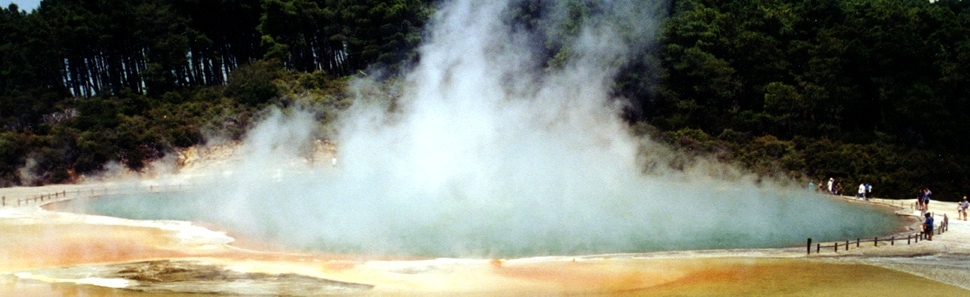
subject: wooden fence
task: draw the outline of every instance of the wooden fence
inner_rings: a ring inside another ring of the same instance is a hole
[[[69,189],[46,193],[38,195],[22,196],[10,195],[12,196],[0,196],[0,207],[5,207],[9,206],[18,207],[23,206],[38,205],[51,202],[70,199],[99,197],[113,195],[119,195],[143,193],[177,191],[190,189],[193,185],[181,184],[160,184],[158,185],[144,185],[132,186],[128,185],[114,186],[103,186]]]
[[[901,209],[907,209],[917,210],[915,202],[907,203],[901,200],[897,200],[878,198],[871,198],[868,200],[863,200],[872,204],[879,204],[893,207],[897,207]],[[843,196],[843,198],[848,199],[855,199],[848,196]]]
[[[902,244],[903,237],[898,238],[894,235],[887,238],[874,237],[873,239],[864,239],[858,238],[854,240],[848,240],[836,242],[824,243],[817,243],[814,247],[816,254],[820,253],[824,250],[831,250],[837,253],[841,247],[844,251],[849,251],[853,243],[857,249],[861,247],[863,243],[871,243],[877,247],[881,244],[893,246],[897,241]],[[905,240],[907,245],[917,243],[928,238],[929,233],[922,231],[914,234],[906,234]],[[941,234],[948,231],[948,217],[944,213],[942,223],[929,232],[936,234]],[[811,238],[808,238],[806,247],[808,255],[812,254],[813,247]]]

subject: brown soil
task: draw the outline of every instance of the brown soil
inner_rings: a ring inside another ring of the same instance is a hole
[[[235,271],[216,265],[205,264],[189,261],[177,261],[161,260],[120,264],[109,266],[108,270],[116,272],[96,276],[106,278],[119,278],[138,281],[138,285],[130,287],[131,290],[150,292],[167,292],[225,294],[244,295],[270,292],[277,295],[290,296],[315,296],[327,293],[350,293],[371,290],[372,285],[335,281],[291,273],[276,274],[253,272],[243,272]]]

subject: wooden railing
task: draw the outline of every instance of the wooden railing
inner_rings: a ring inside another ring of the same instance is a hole
[[[81,198],[101,197],[103,196],[158,192],[164,192],[186,190],[192,188],[192,185],[183,184],[178,184],[141,185],[135,186],[128,185],[108,186],[96,186],[84,188],[82,187],[73,189],[50,192],[37,195],[20,196],[14,195],[8,196],[6,195],[0,196],[0,207],[6,207],[10,206],[17,207],[43,204],[53,201]]]
[[[893,235],[887,238],[874,237],[873,239],[864,239],[858,238],[854,240],[849,240],[825,243],[816,243],[815,247],[812,244],[812,239],[808,237],[806,248],[808,254],[812,254],[813,246],[816,254],[820,253],[824,250],[831,250],[838,253],[840,247],[845,251],[849,251],[853,243],[857,249],[862,247],[863,242],[867,244],[871,242],[877,248],[880,244],[893,246],[897,241],[902,243],[903,237],[897,237]],[[928,232],[922,231],[918,233],[906,234],[905,240],[907,245],[917,243],[921,240],[927,239],[930,235]],[[941,234],[948,231],[948,217],[944,213],[942,223],[929,232],[936,234]]]
[[[906,203],[905,201],[899,200],[888,199],[880,198],[871,198],[868,200],[863,200],[872,204],[879,204],[893,207],[897,207],[901,209],[907,209],[917,210],[915,202]],[[854,199],[847,196],[842,196],[846,199]]]

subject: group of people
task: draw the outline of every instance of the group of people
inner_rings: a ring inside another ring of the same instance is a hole
[[[928,225],[931,231],[933,223],[932,217],[928,211],[928,206],[931,200],[932,192],[928,187],[923,187],[918,190],[916,209],[920,211],[923,216],[927,218],[923,225],[925,229]],[[830,194],[837,195],[841,195],[841,184],[836,182],[834,178],[830,178],[827,183],[820,183],[816,186],[814,182],[809,182],[809,189],[821,192],[826,192]],[[957,207],[957,219],[967,221],[967,211],[970,205],[965,195]],[[856,198],[868,200],[871,197],[872,185],[868,183],[860,183],[858,189]],[[930,238],[932,237],[930,233]]]
[[[926,234],[928,240],[932,241],[932,239],[934,232],[934,220],[932,214],[927,210],[929,210],[928,206],[932,195],[932,191],[926,187],[924,187],[918,190],[917,203],[917,209],[922,213],[925,218],[923,225],[923,233]]]
[[[918,190],[917,202],[917,209],[921,211],[928,211],[928,205],[931,199],[932,191],[925,187]]]
[[[931,213],[928,212],[928,204],[932,193],[928,188],[924,188],[919,191],[919,195],[917,200],[918,208],[925,218],[923,225],[923,233],[927,235],[927,240],[932,240],[934,228],[934,219]],[[970,202],[968,202],[967,196],[964,196],[961,202],[957,206],[957,219],[967,221],[967,209],[970,208]]]
[[[809,189],[815,191],[828,193],[834,195],[842,195],[842,188],[841,183],[836,181],[834,178],[830,178],[826,183],[820,183],[816,186],[813,182],[809,182]],[[860,183],[858,189],[856,198],[868,200],[869,197],[871,197],[872,185],[868,183]]]
[[[835,195],[840,195],[842,190],[841,183],[837,183],[834,178],[830,178],[827,183],[820,182],[817,186],[813,182],[809,182],[809,190],[814,190],[818,192],[824,192]]]

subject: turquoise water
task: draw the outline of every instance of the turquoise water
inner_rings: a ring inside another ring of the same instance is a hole
[[[197,207],[198,199],[196,195],[185,192],[166,192],[164,193],[150,193],[126,195],[109,196],[94,198],[77,199],[56,204],[53,208],[60,211],[99,215],[141,220],[170,220],[193,221],[205,220],[205,212]]]
[[[445,257],[515,257],[645,252],[680,250],[792,247],[804,245],[807,237],[813,237],[814,242],[874,237],[891,233],[903,222],[889,211],[869,206],[850,203],[824,196],[811,195],[801,196],[799,200],[783,197],[774,198],[788,202],[775,207],[791,208],[795,205],[814,205],[822,210],[785,210],[763,213],[751,212],[759,216],[787,216],[791,218],[764,218],[776,225],[778,221],[791,223],[783,226],[742,226],[758,219],[747,217],[744,211],[739,211],[736,218],[721,218],[713,222],[676,218],[678,211],[670,211],[667,216],[620,223],[615,228],[607,225],[591,225],[587,228],[571,226],[567,229],[540,229],[527,238],[514,228],[530,229],[527,219],[517,212],[489,213],[489,209],[471,209],[462,213],[441,213],[447,220],[400,222],[396,216],[373,214],[356,220],[386,218],[378,226],[360,221],[361,232],[328,223],[327,211],[321,212],[321,217],[309,219],[320,224],[291,225],[285,216],[274,211],[271,202],[264,208],[245,208],[245,212],[225,210],[225,200],[198,192],[168,192],[73,200],[57,205],[56,210],[143,220],[178,220],[213,223],[230,229],[230,233],[266,238],[298,250],[406,256]],[[489,225],[460,226],[461,216],[475,217],[474,222],[493,222]],[[817,220],[831,221],[829,213],[848,219],[843,225],[821,224]],[[335,204],[324,197],[313,197],[320,205]],[[535,216],[541,217],[555,214],[542,214],[540,209],[534,209]],[[333,213],[341,211],[330,207],[320,207]],[[359,208],[347,207],[347,211],[356,212]],[[306,214],[293,212],[292,216],[302,216]],[[385,232],[373,232],[375,228]]]

